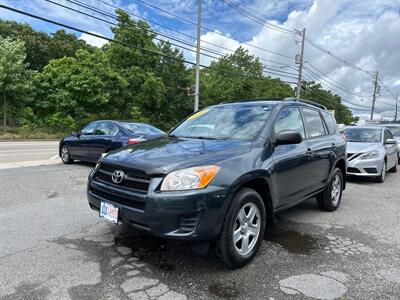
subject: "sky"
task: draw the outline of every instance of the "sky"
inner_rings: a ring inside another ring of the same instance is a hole
[[[297,32],[306,29],[306,40],[304,52],[305,67],[304,72],[304,79],[320,82],[323,87],[342,97],[345,105],[352,108],[353,113],[363,120],[369,118],[372,101],[374,72],[379,71],[380,89],[376,103],[376,118],[393,119],[395,111],[395,97],[400,91],[400,0],[226,0],[202,0],[202,21],[201,44],[205,52],[214,57],[223,54],[229,54],[239,46],[246,48],[251,53],[261,58],[263,64],[267,67],[266,74],[290,82],[295,82],[296,66],[294,56],[300,52],[301,38]],[[183,50],[186,60],[195,61],[196,24],[197,20],[197,0],[10,0],[0,0],[0,4],[10,6],[30,13],[35,14],[111,38],[110,25],[51,3],[55,2],[114,22],[111,18],[79,6],[79,1],[109,14],[114,14],[114,7],[119,7],[131,13],[132,18],[150,20],[153,29],[166,35],[183,40],[194,46],[186,46],[190,50]],[[0,18],[28,23],[35,29],[51,33],[61,27],[11,12],[0,8]],[[107,42],[84,33],[74,32],[78,36],[93,45],[100,46]],[[202,55],[201,62],[206,65],[213,59]],[[240,8],[246,15],[240,14]]]

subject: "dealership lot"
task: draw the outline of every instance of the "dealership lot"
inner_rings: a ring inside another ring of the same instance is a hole
[[[114,299],[173,299],[223,297],[278,299],[294,299],[311,297],[320,299],[347,298],[359,299],[374,298],[399,299],[400,292],[400,174],[389,173],[384,185],[364,180],[352,180],[347,186],[341,207],[334,213],[320,212],[314,200],[310,200],[279,215],[273,228],[269,228],[261,250],[252,263],[243,269],[229,271],[211,255],[201,255],[189,249],[187,244],[146,237],[123,226],[115,226],[98,217],[97,213],[89,209],[85,193],[86,178],[93,166],[88,164],[24,167],[0,170],[0,285],[0,299],[44,298],[53,299]]]

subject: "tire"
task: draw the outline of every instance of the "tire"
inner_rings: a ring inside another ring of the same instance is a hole
[[[391,171],[389,172],[396,173],[397,173],[398,169],[398,162],[396,159],[395,166],[389,170]]]
[[[317,195],[317,202],[320,209],[326,211],[335,211],[340,205],[343,192],[343,188],[344,184],[343,175],[339,168],[335,168],[332,176],[325,190]]]
[[[378,177],[376,177],[375,181],[379,183],[383,183],[385,181],[386,175],[386,171],[387,165],[386,160],[384,160],[381,173]]]
[[[71,164],[75,161],[71,158],[70,152],[68,146],[64,145],[63,145],[60,150],[60,155],[61,159],[64,164]]]
[[[230,268],[241,268],[250,262],[257,253],[261,245],[265,231],[266,217],[265,207],[261,196],[254,190],[247,188],[241,188],[234,196],[224,221],[220,235],[216,243],[216,249],[218,257]],[[234,244],[234,237],[238,239]]]

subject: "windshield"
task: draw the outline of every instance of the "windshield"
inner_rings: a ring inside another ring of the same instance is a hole
[[[251,140],[255,138],[263,127],[270,114],[273,106],[265,104],[232,105],[228,105],[206,108],[192,115],[176,128],[172,131],[170,135],[178,137],[191,138],[220,139],[230,139]]]
[[[122,126],[131,133],[134,134],[152,135],[159,134],[164,134],[164,132],[155,127],[151,126],[152,125],[147,125],[139,123],[126,123],[122,124]]]
[[[400,138],[400,126],[385,126],[390,129],[389,130],[392,132],[393,136],[399,136]]]
[[[375,143],[380,143],[381,141],[381,137],[382,131],[381,129],[359,128],[348,128],[344,130],[343,134],[345,135],[347,143],[348,142],[356,142]]]

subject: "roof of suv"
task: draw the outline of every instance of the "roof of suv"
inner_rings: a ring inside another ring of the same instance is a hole
[[[260,104],[269,104],[276,105],[285,102],[292,103],[290,102],[297,103],[301,103],[309,106],[316,107],[323,110],[327,110],[327,109],[324,105],[308,100],[291,97],[286,97],[288,98],[278,99],[280,98],[263,99],[255,100],[257,99],[242,100],[231,102],[223,102],[217,105],[236,105],[251,104],[249,105],[255,104],[253,105]]]

